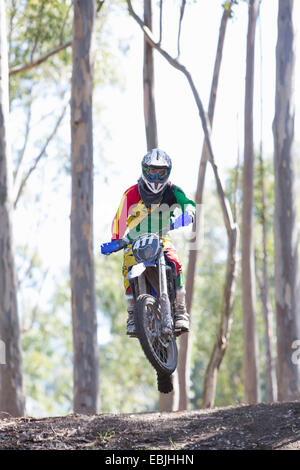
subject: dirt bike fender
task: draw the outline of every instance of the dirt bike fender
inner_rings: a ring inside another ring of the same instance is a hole
[[[128,271],[127,278],[129,281],[133,279],[134,278],[138,277],[145,271],[146,267],[144,263],[139,263],[137,264],[132,266],[130,270]]]

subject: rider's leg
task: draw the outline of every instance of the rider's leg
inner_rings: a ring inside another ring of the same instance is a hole
[[[127,309],[128,315],[126,329],[126,334],[132,337],[136,337],[136,328],[134,316],[134,299],[130,288],[128,289],[130,290],[125,292],[125,297],[127,305]]]
[[[175,249],[169,242],[164,244],[164,250],[169,260],[174,262],[176,267],[177,275],[177,284],[175,306],[175,329],[181,333],[189,331],[189,315],[186,309],[185,292],[185,288],[183,283],[182,266]]]
[[[185,296],[186,292],[185,290],[185,286],[183,285],[184,286],[177,287],[176,293],[175,308],[175,329],[180,331],[180,333],[187,332],[189,331],[189,327],[190,321],[189,315],[186,309],[186,301]]]
[[[182,267],[175,249],[174,246],[169,238],[164,238],[163,243],[163,249],[169,260],[174,262],[176,266],[177,276],[177,284],[175,306],[175,328],[181,332],[189,331],[189,316],[186,310],[185,299],[185,288],[183,284]],[[124,250],[123,273],[124,280],[125,298],[126,299],[128,316],[126,333],[130,336],[136,336],[136,330],[134,318],[134,300],[130,285],[127,279],[128,268],[137,263],[132,253],[131,247]]]
[[[123,273],[124,284],[125,294],[125,298],[127,306],[127,310],[128,314],[127,323],[126,334],[135,338],[136,334],[136,330],[134,318],[134,300],[132,292],[130,286],[129,282],[127,279],[128,268],[136,263],[132,253],[131,247],[124,250],[124,256],[122,273]]]

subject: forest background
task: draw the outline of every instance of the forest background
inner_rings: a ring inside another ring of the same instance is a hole
[[[25,382],[26,411],[29,416],[63,415],[71,412],[73,407],[72,376],[72,338],[69,270],[70,208],[71,181],[70,172],[70,122],[71,50],[67,47],[38,66],[10,75],[10,122],[11,144],[14,167],[14,208],[13,222],[18,280],[18,295]],[[124,190],[136,182],[140,173],[140,161],[146,150],[142,94],[143,36],[127,10],[126,2],[108,1],[103,4],[96,18],[94,106],[94,180],[95,184],[94,225],[99,356],[100,360],[100,399],[102,412],[134,412],[155,410],[158,406],[158,396],[152,369],[143,356],[138,343],[125,336],[126,310],[122,294],[121,254],[101,259],[100,244],[110,239],[110,224]],[[190,408],[199,408],[202,402],[204,375],[219,322],[222,289],[226,264],[226,237],[212,173],[208,168],[204,208],[204,238],[197,263],[192,323],[191,387]],[[226,35],[213,131],[214,151],[228,198],[233,202],[237,161],[242,164],[247,25],[248,21],[248,4],[241,1],[234,7]],[[194,197],[203,140],[203,134],[192,95],[183,77],[155,53],[156,99],[159,145],[171,155],[173,162],[172,178],[190,197]],[[256,44],[254,119],[255,148],[257,156],[263,141],[267,209],[266,213],[270,292],[274,313],[273,210],[274,205],[273,144],[272,127],[275,99],[275,56],[277,11],[273,2],[261,1]],[[71,1],[12,1],[7,2],[10,70],[32,61],[53,48],[70,40],[72,27]],[[182,26],[181,42],[182,62],[188,64],[207,107],[223,2],[216,0],[200,1],[188,2]],[[244,399],[243,376],[243,336],[241,286],[238,276],[230,341],[218,375],[215,405],[220,406],[242,403]],[[262,272],[261,212],[259,159],[256,158],[255,187],[255,246],[258,280]],[[259,294],[257,298],[257,331],[259,342],[259,372],[261,400],[266,401],[265,350],[265,327]],[[167,46],[172,50],[177,38],[179,1],[165,1],[167,22],[166,35]],[[182,229],[173,237],[185,267],[188,254],[188,229]],[[299,142],[298,122],[300,95],[296,88],[296,110],[295,141]],[[241,218],[241,179],[237,193],[238,218]],[[299,61],[296,61],[296,80],[300,76]],[[294,16],[298,17],[299,5],[296,1]],[[271,346],[275,357],[275,335]],[[136,2],[138,12],[143,3]],[[26,184],[21,184],[28,173]]]

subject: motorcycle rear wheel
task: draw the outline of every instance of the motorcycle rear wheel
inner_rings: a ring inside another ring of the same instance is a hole
[[[135,319],[137,335],[145,355],[154,368],[158,373],[171,375],[177,367],[178,355],[176,340],[175,336],[173,334],[166,342],[166,338],[161,334],[161,319],[160,312],[157,306],[157,300],[152,296],[148,294],[141,294],[137,299],[135,309]]]

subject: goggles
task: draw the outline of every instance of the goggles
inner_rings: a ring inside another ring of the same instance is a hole
[[[153,180],[163,181],[168,177],[170,173],[170,169],[166,168],[154,168],[143,166],[143,170],[145,175],[146,175],[149,180]]]

